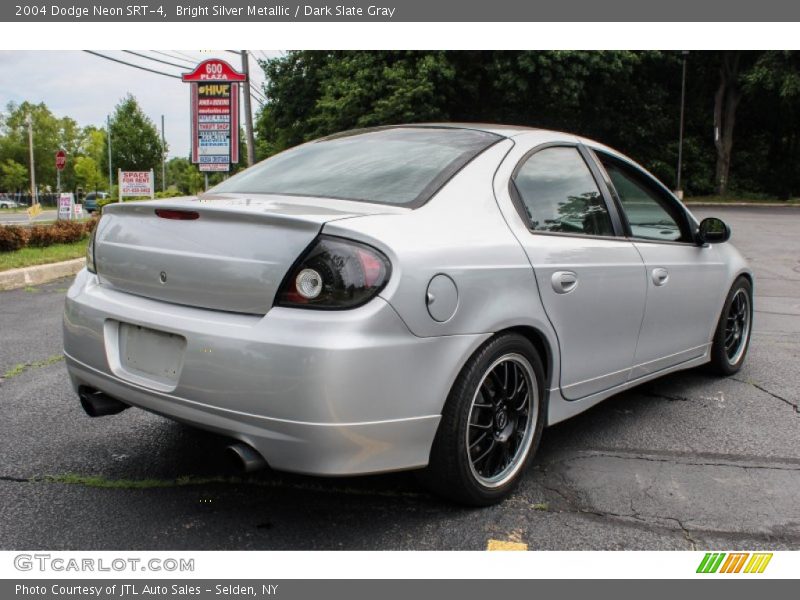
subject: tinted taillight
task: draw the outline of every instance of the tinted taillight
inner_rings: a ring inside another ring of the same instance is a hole
[[[276,304],[282,306],[322,309],[346,309],[360,306],[376,296],[388,281],[391,270],[390,262],[382,252],[365,244],[345,239],[322,235],[318,237],[286,276],[277,295]]]
[[[95,239],[97,230],[99,226],[99,221],[95,226],[89,237],[86,253],[86,267],[89,272],[96,274],[95,255],[94,251],[95,249]]]

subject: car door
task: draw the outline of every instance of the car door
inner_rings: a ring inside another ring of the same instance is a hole
[[[714,246],[698,246],[694,240],[695,224],[681,204],[660,184],[645,172],[629,162],[599,150],[594,150],[610,182],[610,188],[615,197],[627,234],[641,255],[647,270],[647,302],[637,349],[630,378],[635,379],[703,355],[706,351],[721,308],[718,304],[719,288],[725,284],[725,267]]]
[[[520,160],[511,177],[510,193],[518,211],[528,228],[521,241],[534,270],[543,307],[557,334],[561,357],[560,387],[565,398],[578,399],[612,388],[627,381],[634,358],[637,340],[645,306],[645,274],[642,259],[632,243],[624,237],[618,216],[598,169],[584,148],[578,144],[548,144],[534,149]]]

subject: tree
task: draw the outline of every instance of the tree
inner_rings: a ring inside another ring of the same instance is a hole
[[[152,121],[144,114],[134,97],[129,94],[117,105],[110,121],[111,147],[111,161],[114,172],[118,169],[146,171],[152,169],[159,171],[162,154],[166,150],[163,146],[157,129]],[[108,171],[108,140],[104,139],[104,148],[101,159],[101,168],[104,173]]]
[[[75,161],[74,168],[75,178],[78,184],[82,186],[85,191],[95,191],[106,188],[106,182],[102,172],[94,158],[87,156],[79,156]]]
[[[743,128],[737,136],[744,135],[748,142],[735,165],[736,171],[750,189],[762,190],[786,200],[800,191],[800,53],[787,51],[765,51],[759,55],[750,69],[742,77],[743,96],[740,121]]]
[[[741,99],[740,65],[742,52],[737,51],[721,53],[720,75],[719,84],[714,100],[714,110],[713,114],[715,147],[717,151],[717,159],[715,177],[716,194],[721,195],[726,195],[728,190],[734,127],[736,118],[736,111]]]
[[[29,165],[28,136],[27,117],[31,115],[32,121],[36,180],[39,187],[55,189],[56,178],[55,153],[62,147],[72,154],[77,146],[76,140],[79,134],[75,121],[67,117],[60,119],[54,116],[44,103],[36,104],[24,102],[20,104],[9,103],[0,118],[0,160],[11,159],[20,164]],[[69,188],[71,173],[71,167],[68,160],[68,168],[62,175],[62,183],[67,182],[65,187]]]
[[[341,51],[295,51],[260,63],[265,72],[267,102],[256,119],[258,153],[265,157],[309,139],[347,129],[376,125],[437,120],[510,123],[574,132],[616,147],[641,163],[669,186],[675,185],[680,107],[681,57],[679,52],[579,51],[392,51],[367,52]],[[797,192],[800,185],[800,115],[799,52],[697,51],[688,56],[682,185],[688,194],[730,193],[765,193],[783,196]]]
[[[187,158],[176,157],[169,160],[166,165],[167,175],[167,180],[183,194],[192,195],[202,191],[204,186],[204,178],[195,165],[191,164]]]
[[[9,192],[16,192],[25,188],[28,183],[28,169],[23,165],[11,159],[6,159],[0,166],[0,183],[2,183],[2,190]]]

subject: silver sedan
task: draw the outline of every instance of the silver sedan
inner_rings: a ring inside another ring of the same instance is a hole
[[[734,374],[744,362],[751,330],[753,278],[744,260],[728,241],[731,232],[719,218],[698,222],[667,188],[630,159],[599,143],[570,134],[517,127],[438,124],[397,126],[347,132],[290,149],[234,176],[199,197],[106,206],[87,253],[87,264],[68,292],[64,317],[65,352],[71,381],[88,415],[103,416],[135,406],[236,439],[229,450],[247,470],[263,467],[332,477],[416,468],[434,491],[464,503],[483,506],[500,500],[514,488],[535,453],[543,428],[578,414],[613,394],[673,371],[705,365],[720,375]]]

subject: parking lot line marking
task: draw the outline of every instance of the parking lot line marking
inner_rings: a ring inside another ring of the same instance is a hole
[[[486,551],[528,551],[528,545],[524,543],[518,542],[500,540],[488,539]]]

